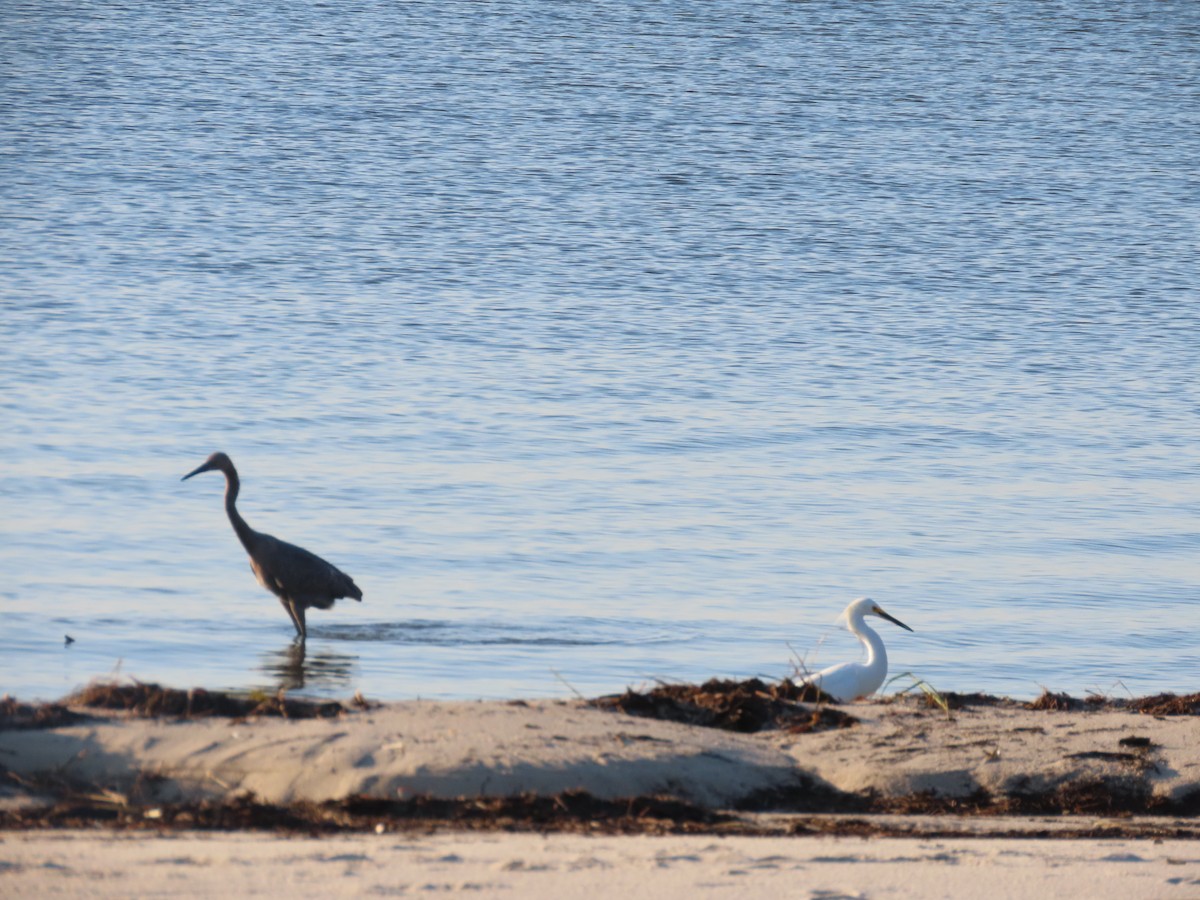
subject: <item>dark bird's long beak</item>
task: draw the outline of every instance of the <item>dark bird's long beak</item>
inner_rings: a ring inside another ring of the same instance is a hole
[[[181,478],[181,481],[186,480],[198,474],[209,471],[213,468],[210,463],[206,462],[194,470],[190,472]]]
[[[913,629],[876,606],[874,609],[875,614],[908,631],[913,632]]]

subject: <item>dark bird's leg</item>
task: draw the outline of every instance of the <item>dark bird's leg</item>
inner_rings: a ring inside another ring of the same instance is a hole
[[[306,641],[306,632],[305,609],[302,603],[295,600],[289,600],[289,610],[296,626],[299,638],[302,642]]]
[[[306,631],[303,607],[295,601],[285,597],[281,597],[280,601],[293,623],[298,636],[303,640],[306,636]]]

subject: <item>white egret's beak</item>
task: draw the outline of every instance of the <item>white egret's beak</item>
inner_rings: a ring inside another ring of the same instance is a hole
[[[872,612],[876,615],[891,622],[900,627],[911,632],[914,630],[889,614],[877,605],[872,607]]]

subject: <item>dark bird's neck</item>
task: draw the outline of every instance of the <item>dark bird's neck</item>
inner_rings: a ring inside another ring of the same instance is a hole
[[[258,534],[247,524],[238,511],[235,504],[240,488],[240,480],[236,470],[231,464],[228,468],[223,469],[227,482],[225,497],[225,508],[234,530],[246,550],[250,552]]]

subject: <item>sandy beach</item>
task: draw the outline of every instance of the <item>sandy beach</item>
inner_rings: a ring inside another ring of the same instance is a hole
[[[821,709],[792,703],[785,718],[756,731],[742,732],[619,712],[649,701],[630,696],[600,701],[410,702],[282,707],[283,715],[158,715],[69,704],[38,728],[28,715],[11,715],[0,737],[4,782],[0,885],[7,896],[217,894],[234,881],[243,895],[287,891],[298,896],[445,891],[516,896],[782,896],[1193,896],[1200,887],[1200,831],[1194,818],[1200,789],[1200,723],[1194,715],[1147,714],[1121,704],[959,700],[957,709],[939,709],[913,697]],[[672,699],[671,714],[684,718],[706,711]],[[699,690],[692,700],[727,703],[732,694]],[[1184,698],[1143,709],[1183,711],[1191,701]]]
[[[215,896],[352,896],[655,897],[671,900],[699,897],[887,898],[1195,897],[1200,890],[1200,847],[1194,841],[973,839],[756,838],[697,836],[592,837],[550,834],[427,834],[340,836],[316,839],[247,833],[164,835],[98,834],[70,832],[4,834],[0,840],[0,889],[8,897],[88,896],[92,897]]]

